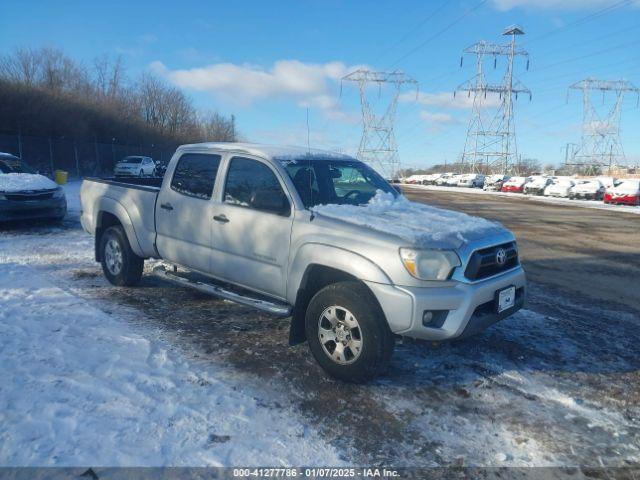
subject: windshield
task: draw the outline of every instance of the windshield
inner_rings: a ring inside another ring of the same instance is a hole
[[[123,159],[118,163],[140,164],[138,163],[141,163],[142,159],[141,157],[140,157],[127,157]]]
[[[32,174],[37,173],[26,165],[26,164],[16,157],[10,157],[8,158],[0,158],[0,173],[6,174],[11,173],[28,173]]]
[[[368,203],[376,194],[378,190],[398,196],[398,192],[394,189],[375,171],[363,163],[355,160],[351,161],[339,160],[301,160],[282,162],[285,168],[301,198],[305,208],[328,204],[338,204],[359,205]]]

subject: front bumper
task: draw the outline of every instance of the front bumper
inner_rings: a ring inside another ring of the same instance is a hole
[[[442,340],[465,337],[480,332],[492,324],[513,314],[524,305],[526,280],[524,270],[519,266],[495,277],[472,283],[452,282],[451,286],[435,287],[403,287],[366,282],[380,303],[392,332],[399,335],[428,340]],[[516,286],[515,306],[499,314],[494,312],[495,292],[510,286]],[[428,327],[423,325],[423,315],[425,311],[448,311],[440,327]]]
[[[61,219],[66,215],[67,207],[66,199],[64,196],[59,198],[53,198],[42,200],[22,200],[18,201],[6,200],[0,200],[0,221],[15,221],[33,219]]]

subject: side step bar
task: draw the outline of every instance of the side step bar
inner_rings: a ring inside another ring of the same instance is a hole
[[[288,304],[274,302],[264,298],[259,298],[251,295],[251,293],[243,294],[238,291],[234,291],[221,285],[216,284],[213,280],[207,279],[207,282],[188,278],[177,272],[169,270],[164,266],[160,265],[153,268],[153,274],[158,277],[171,282],[180,286],[190,288],[237,303],[261,310],[273,315],[281,317],[287,317],[291,315],[292,309]]]

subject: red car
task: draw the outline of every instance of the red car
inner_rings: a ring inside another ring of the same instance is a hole
[[[524,186],[527,182],[527,178],[523,177],[512,177],[504,183],[501,190],[502,192],[523,193],[524,189]]]
[[[625,180],[610,189],[607,189],[604,195],[604,203],[631,205],[635,206],[640,205],[640,180]]]

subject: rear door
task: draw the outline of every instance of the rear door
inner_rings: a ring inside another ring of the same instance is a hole
[[[205,273],[209,271],[211,258],[211,232],[213,212],[212,197],[215,183],[221,159],[220,155],[204,153],[183,153],[177,162],[170,181],[166,180],[159,194],[156,207],[157,250],[164,259]]]
[[[212,270],[216,276],[222,276],[231,282],[279,297],[285,297],[286,278],[293,214],[291,199],[278,173],[264,160],[234,155],[227,163],[221,204],[216,205],[213,217],[212,234],[213,257],[212,262]]]

